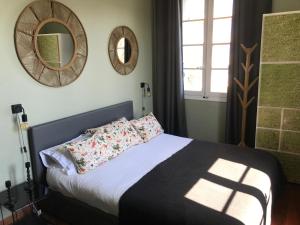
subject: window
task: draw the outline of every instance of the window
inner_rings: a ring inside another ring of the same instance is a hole
[[[226,101],[227,88],[228,84],[228,72],[231,35],[231,27],[233,0],[183,0],[183,19],[182,23],[183,27],[183,57],[184,79],[185,98],[212,100],[219,101]]]

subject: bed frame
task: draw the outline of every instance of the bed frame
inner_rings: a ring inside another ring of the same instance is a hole
[[[35,126],[28,129],[28,136],[32,166],[33,179],[36,191],[36,196],[41,199],[47,196],[44,201],[40,201],[40,206],[44,212],[61,219],[70,224],[91,225],[98,224],[105,225],[118,224],[118,218],[86,204],[78,200],[66,197],[59,193],[51,190],[48,190],[45,176],[46,174],[46,169],[43,165],[39,156],[40,151],[65,142],[82,134],[86,129],[100,126],[122,117],[126,117],[129,120],[133,118],[133,105],[132,101],[129,101],[91,111]]]

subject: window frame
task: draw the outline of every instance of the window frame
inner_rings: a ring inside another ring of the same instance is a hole
[[[204,39],[203,44],[186,44],[182,43],[182,50],[184,46],[203,46],[203,58],[202,67],[198,68],[202,70],[202,91],[194,91],[184,90],[185,99],[190,99],[197,100],[208,101],[227,102],[227,93],[215,92],[211,92],[211,88],[212,70],[225,70],[229,71],[229,67],[225,68],[212,68],[212,56],[213,46],[218,45],[229,45],[230,47],[230,42],[218,43],[213,43],[213,24],[214,20],[225,19],[232,19],[232,15],[230,16],[213,18],[214,8],[214,0],[204,0],[205,7],[204,8],[204,19],[192,19],[182,20],[182,25],[186,22],[199,21],[203,21],[204,25]],[[195,68],[185,68],[183,63],[183,70],[188,69],[197,69]]]

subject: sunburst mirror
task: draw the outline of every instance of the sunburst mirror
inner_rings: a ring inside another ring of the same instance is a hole
[[[135,68],[137,63],[138,57],[138,44],[135,35],[131,29],[125,26],[119,26],[113,30],[110,36],[108,48],[109,55],[111,63],[113,67],[119,74],[123,75],[127,75],[131,73]]]
[[[22,11],[16,23],[15,30],[15,46],[18,57],[25,70],[36,80],[42,84],[53,87],[59,87],[67,85],[76,80],[80,75],[86,63],[88,53],[87,40],[85,32],[83,27],[77,16],[66,6],[56,1],[50,0],[40,0],[31,3]]]

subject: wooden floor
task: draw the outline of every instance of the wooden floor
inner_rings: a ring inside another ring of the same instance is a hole
[[[285,189],[285,190],[278,200],[275,203],[274,208],[272,214],[272,225],[300,225],[300,185],[292,184],[288,184]]]

